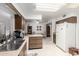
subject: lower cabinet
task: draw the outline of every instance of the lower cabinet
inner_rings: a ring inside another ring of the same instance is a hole
[[[42,37],[30,37],[29,40],[29,49],[40,48],[42,48]]]
[[[20,52],[18,56],[25,56],[27,51],[26,50],[26,43]]]

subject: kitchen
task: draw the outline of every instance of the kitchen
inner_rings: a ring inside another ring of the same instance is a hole
[[[0,55],[5,56],[5,55],[8,56],[6,55],[11,56],[9,55],[14,56],[18,56],[27,55],[26,52],[27,54],[27,49],[30,49],[26,47],[30,45],[27,45],[30,43],[27,43],[29,38],[30,38],[30,39],[35,40],[36,39],[37,41],[38,43],[35,44],[39,44],[33,47],[36,48],[42,48],[42,35],[40,34],[38,34],[36,35],[37,34],[29,35],[29,32],[27,36],[27,33],[25,33],[25,29],[26,21],[19,13],[19,16],[17,12],[16,11],[18,10],[14,11],[10,9],[12,8],[11,4],[0,4],[0,6],[1,10],[0,10],[2,13],[0,15],[2,16],[0,16],[2,19],[0,21]],[[35,38],[35,39],[33,39],[31,38]],[[40,41],[40,44],[39,42]]]
[[[79,9],[74,7],[75,8],[66,7],[68,6],[75,5],[71,3],[72,4],[57,4],[53,6],[53,4],[44,4],[46,5],[42,4],[28,3],[23,4],[25,3],[0,3],[0,19],[1,17],[0,22],[0,55],[3,56],[29,56],[27,55],[32,56],[32,55],[34,56],[45,55],[43,56],[50,55],[58,55],[71,56],[71,54],[69,52],[69,48],[75,47],[73,48],[79,48],[79,44],[78,41],[79,43],[78,37],[79,39],[78,34],[79,30],[76,30],[79,28],[78,23],[79,22],[78,17],[79,19],[78,13],[79,15],[78,11]],[[52,8],[51,5],[54,7],[58,6],[62,8],[57,10],[59,11],[56,12],[56,10],[53,10],[53,13],[52,10],[49,9]],[[47,11],[45,11],[41,9],[47,6],[49,6],[51,7],[46,10]],[[66,29],[70,32],[67,32],[69,33],[67,38],[67,34],[68,33],[64,33]],[[70,26],[71,27],[66,28],[66,26]],[[35,9],[35,4],[36,6],[37,9]],[[69,43],[64,43],[67,41]],[[73,29],[70,30],[70,28],[71,28]],[[73,24],[75,25],[70,25]],[[69,28],[69,30],[67,29]],[[72,36],[71,34],[72,32]],[[65,8],[67,9],[64,9]],[[71,45],[68,45],[69,44]]]

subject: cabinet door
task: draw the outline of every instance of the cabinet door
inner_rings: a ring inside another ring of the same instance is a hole
[[[66,34],[67,38],[66,36],[67,42],[68,43],[66,43],[69,49],[71,47],[76,47],[76,27],[75,26],[77,25],[69,23],[68,24],[66,32],[67,36]]]
[[[23,56],[25,56],[27,51],[26,52],[27,45],[25,44],[23,48]]]
[[[35,48],[42,48],[42,37],[30,37],[29,42],[29,47],[30,49]]]
[[[18,15],[15,15],[15,29],[22,29],[22,17]]]
[[[20,52],[18,56],[25,56],[27,51],[26,50],[27,45],[25,44],[21,51]]]

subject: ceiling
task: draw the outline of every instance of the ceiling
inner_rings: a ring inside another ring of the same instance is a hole
[[[38,6],[37,5],[36,3],[13,3],[14,6],[15,6],[16,9],[24,16],[25,19],[28,21],[40,20],[39,19],[42,19],[43,22],[49,21],[48,20],[52,19],[52,18],[55,18],[58,17],[66,13],[69,13],[69,12],[75,12],[75,11],[79,11],[79,4],[78,3],[77,4],[73,4],[73,3],[66,3],[66,4],[63,4],[61,3],[61,4],[59,4],[59,3],[57,4],[57,3],[51,3],[50,5],[48,2],[47,4],[43,4],[43,3],[38,4]],[[40,7],[38,8],[38,7]],[[39,9],[39,8],[41,8]],[[60,6],[59,6],[60,5]],[[60,7],[60,8],[59,8]],[[41,15],[41,16],[40,15]]]

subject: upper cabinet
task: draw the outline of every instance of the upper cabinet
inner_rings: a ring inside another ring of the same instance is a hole
[[[77,17],[76,16],[72,16],[72,17],[67,18],[56,22],[56,24],[65,23],[63,22],[73,23],[77,23]]]
[[[17,30],[18,29],[22,29],[22,17],[18,15],[15,15],[15,29]]]

